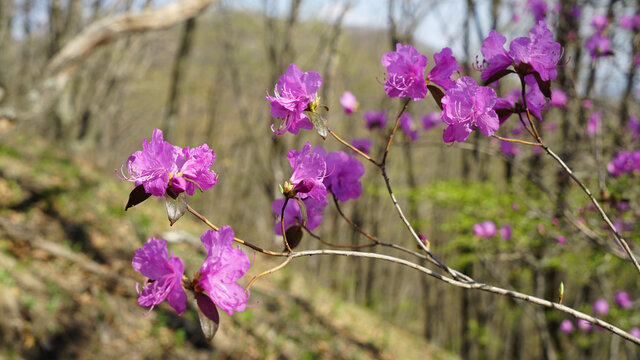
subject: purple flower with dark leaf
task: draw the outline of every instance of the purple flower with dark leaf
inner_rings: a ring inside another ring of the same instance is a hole
[[[557,72],[556,67],[563,53],[562,46],[553,40],[553,34],[548,28],[544,21],[541,21],[529,31],[529,37],[520,37],[513,40],[510,44],[510,49],[509,54],[514,60],[515,64],[524,63],[529,64],[540,76],[543,81],[554,80],[557,76]]]
[[[231,316],[235,311],[240,312],[245,310],[249,295],[247,291],[236,282],[247,272],[251,265],[249,258],[240,248],[233,248],[234,232],[230,226],[223,226],[218,231],[208,230],[202,235],[201,240],[207,250],[207,256],[199,272],[198,285],[206,292],[211,302]],[[199,300],[198,305],[203,308]]]
[[[324,209],[328,203],[327,199],[317,200],[309,197],[304,200],[308,220],[306,226],[309,230],[313,230],[319,226],[322,222]],[[294,200],[289,200],[285,209],[284,218],[285,216],[284,224],[286,229],[303,222],[303,219],[298,202]],[[274,227],[275,234],[282,235],[280,218],[281,212],[285,199],[278,199],[273,201],[272,206],[272,210],[276,216]]]
[[[373,145],[371,140],[366,138],[360,138],[358,139],[354,139],[350,142],[354,147],[367,155],[369,155],[371,151],[372,145]]]
[[[400,126],[403,131],[406,135],[409,141],[412,142],[417,140],[419,135],[414,122],[410,114],[404,112],[400,119]]]
[[[462,77],[456,81],[456,86],[446,91],[445,95],[442,99],[443,110],[442,115],[442,119],[448,126],[444,131],[443,136],[444,142],[451,142],[455,141],[464,142],[475,127],[479,128],[482,133],[487,136],[491,136],[499,128],[499,122],[497,114],[493,109],[497,99],[497,96],[494,90],[488,87],[480,87],[472,77]]]
[[[636,31],[640,29],[640,14],[636,14],[632,15],[624,15],[620,17],[619,23],[621,27],[627,29],[627,30]]]
[[[595,314],[600,315],[607,315],[609,311],[609,306],[608,302],[604,299],[599,299],[594,302],[593,306],[593,310]]]
[[[192,149],[186,147],[182,149],[163,140],[162,130],[154,129],[151,142],[146,139],[143,140],[143,151],[137,151],[128,158],[126,165],[128,176],[122,171],[121,178],[135,183],[136,186],[143,185],[145,192],[161,198],[170,186],[172,191],[177,194],[185,192],[189,195],[194,195],[196,187],[203,191],[207,190],[217,183],[217,174],[209,168],[215,160],[215,153],[205,144]]]
[[[630,295],[626,292],[622,291],[620,292],[616,292],[615,296],[614,297],[615,301],[620,307],[625,309],[629,309],[632,307],[632,303]]]
[[[362,191],[360,180],[365,171],[364,166],[357,158],[347,155],[345,152],[340,151],[336,152],[327,153],[326,160],[327,175],[324,180],[325,187],[334,194],[339,201],[344,202],[350,199],[356,199],[361,195]]]
[[[473,226],[474,235],[480,237],[485,238],[489,238],[493,237],[496,233],[497,228],[494,222],[490,221],[483,221],[485,222],[478,223]]]
[[[574,327],[572,322],[568,319],[564,319],[560,324],[559,328],[561,329],[559,330],[566,334],[570,334],[574,331]]]
[[[139,294],[138,301],[139,305],[145,307],[150,307],[149,312],[157,305],[161,303],[166,299],[171,307],[181,316],[186,310],[186,294],[182,287],[182,279],[184,271],[184,266],[180,258],[174,257],[172,253],[168,259],[167,243],[164,239],[149,238],[141,249],[136,250],[132,262],[133,268],[149,279],[144,284],[141,292],[136,284],[136,288]]]
[[[552,94],[550,102],[550,105],[563,108],[566,107],[567,101],[568,101],[568,97],[566,93],[560,89],[552,89]]]
[[[347,115],[348,114],[352,114],[356,109],[358,105],[358,103],[356,97],[349,91],[345,91],[340,98],[340,103],[344,109]]]
[[[481,48],[481,52],[484,58],[485,66],[481,74],[481,78],[484,82],[488,80],[494,75],[500,71],[508,68],[513,63],[513,59],[504,48],[506,42],[506,38],[495,30],[491,30],[487,38],[483,42]]]
[[[385,110],[379,112],[371,111],[365,112],[363,115],[365,122],[366,127],[370,130],[376,128],[385,129],[387,121],[387,115]]]
[[[426,96],[427,89],[424,76],[424,72],[428,62],[427,57],[421,54],[414,48],[410,45],[403,45],[399,43],[396,46],[396,51],[385,53],[381,59],[382,66],[386,67],[387,73],[387,79],[384,86],[386,94],[390,97],[407,97],[417,102]]]
[[[451,48],[445,47],[438,53],[434,54],[435,67],[428,73],[427,78],[429,81],[442,87],[445,91],[455,86],[455,82],[451,78],[458,68],[458,62],[452,54]]]
[[[433,128],[440,126],[441,122],[441,116],[439,112],[434,112],[422,117],[421,120],[423,127],[424,131],[428,131]]]
[[[611,41],[609,37],[605,36],[600,32],[596,32],[596,33],[586,40],[584,46],[589,52],[592,60],[595,60],[600,57],[608,56],[612,54],[611,49]]]
[[[321,147],[312,148],[308,141],[300,151],[294,150],[290,150],[287,155],[290,164],[293,169],[289,182],[293,185],[293,189],[299,198],[303,199],[307,197],[311,197],[321,201],[326,195],[326,189],[323,183],[326,171],[326,165],[324,157],[324,149]]]
[[[264,99],[271,102],[271,115],[275,118],[282,119],[280,126],[275,130],[273,123],[271,128],[276,137],[288,131],[293,134],[297,134],[299,129],[312,129],[313,125],[309,119],[302,113],[308,108],[309,104],[315,100],[318,88],[322,85],[322,79],[319,74],[313,71],[303,72],[292,62],[287,69],[286,73],[281,76],[274,90],[274,96],[267,95]]]

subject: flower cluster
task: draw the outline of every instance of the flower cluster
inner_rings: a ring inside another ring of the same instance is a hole
[[[236,311],[240,312],[244,311],[248,298],[248,293],[236,282],[248,271],[250,264],[248,256],[241,250],[232,247],[234,232],[229,226],[225,226],[216,232],[209,230],[202,235],[201,240],[207,252],[207,256],[202,266],[191,281],[183,282],[184,266],[180,258],[174,257],[173,252],[168,258],[167,242],[161,239],[151,238],[144,244],[143,248],[136,250],[132,262],[133,268],[148,279],[139,293],[138,302],[142,307],[150,307],[150,311],[157,305],[167,300],[170,306],[181,316],[186,310],[186,294],[183,286],[195,293],[198,305],[209,318],[217,322],[217,315],[216,306],[231,315]]]
[[[458,65],[457,61],[453,55],[451,49],[445,48],[434,55],[435,66],[428,74],[425,79],[425,69],[428,63],[428,58],[424,55],[420,53],[411,45],[403,45],[399,43],[396,46],[396,51],[385,53],[381,59],[382,66],[386,67],[387,73],[387,79],[384,86],[385,91],[389,97],[396,97],[409,98],[414,101],[419,101],[425,97],[427,93],[427,83],[431,82],[440,86],[446,90],[454,86],[454,82],[451,78],[454,73],[458,69]]]
[[[313,71],[303,72],[292,62],[287,69],[286,73],[281,76],[274,90],[274,96],[267,95],[264,99],[271,102],[271,115],[275,118],[282,119],[280,126],[275,130],[273,124],[271,128],[276,136],[289,132],[296,135],[300,129],[312,129],[313,125],[303,112],[308,109],[309,105],[316,100],[318,88],[322,85],[322,79],[319,74]]]
[[[635,151],[623,151],[618,153],[607,165],[607,169],[610,175],[614,177],[618,177],[625,173],[629,172],[638,171],[640,170],[640,149]]]
[[[127,175],[122,171],[121,178],[134,182],[136,186],[142,185],[146,193],[162,198],[169,188],[175,195],[185,191],[188,195],[194,195],[196,187],[205,192],[217,183],[217,174],[209,168],[216,159],[215,153],[205,144],[192,149],[188,147],[181,148],[164,141],[162,131],[158,129],[154,129],[151,142],[144,138],[142,145],[144,150],[133,153],[126,162]]]
[[[302,199],[310,197],[316,200],[321,200],[325,198],[327,191],[323,182],[326,172],[326,163],[324,157],[324,149],[321,147],[312,148],[308,141],[300,151],[294,150],[290,150],[286,156],[293,170],[289,182],[293,188],[284,190],[292,197],[297,196]]]
[[[443,108],[442,117],[443,122],[448,125],[443,134],[443,138],[445,142],[451,142],[455,141],[462,142],[466,140],[474,128],[478,127],[483,134],[490,137],[498,128],[499,124],[499,120],[494,108],[497,98],[495,91],[488,87],[483,87],[478,85],[472,77],[462,77],[456,81],[456,86],[446,91],[445,95],[442,99],[442,104]]]

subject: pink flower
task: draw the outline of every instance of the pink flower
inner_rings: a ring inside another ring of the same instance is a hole
[[[371,111],[365,112],[363,115],[365,122],[366,127],[370,130],[376,128],[385,129],[387,121],[386,111],[382,110],[384,111],[379,112]]]
[[[326,172],[325,153],[322,147],[312,148],[308,141],[299,152],[296,150],[290,150],[286,156],[293,170],[289,181],[293,186],[295,191],[301,199],[311,197],[317,200],[325,199],[327,191],[323,182]]]
[[[635,337],[638,338],[640,338],[640,328],[636,327],[634,327],[630,330],[630,334]]]
[[[550,103],[551,106],[561,107],[562,108],[566,107],[568,97],[565,92],[559,89],[552,89],[552,95]]]
[[[507,225],[500,227],[500,234],[504,241],[505,240],[506,241],[511,240],[512,236],[512,230],[511,226]]]
[[[171,307],[181,316],[186,310],[186,295],[182,287],[182,278],[184,271],[184,266],[180,258],[174,257],[172,252],[171,257],[167,259],[168,255],[167,243],[164,239],[149,238],[141,249],[136,250],[132,262],[133,268],[149,279],[144,284],[141,292],[136,284],[136,288],[139,294],[138,301],[139,305],[145,307],[150,307],[149,312],[157,305],[161,303],[166,299]]]
[[[455,82],[451,78],[453,74],[458,68],[458,62],[452,54],[451,48],[445,47],[438,53],[434,54],[435,67],[428,73],[427,78],[429,81],[442,87],[445,91],[455,86]]]
[[[410,114],[404,112],[400,119],[400,126],[403,131],[406,135],[409,141],[412,142],[417,140],[419,135],[414,122]]]
[[[368,155],[370,154],[372,146],[372,141],[366,138],[360,138],[358,139],[352,139],[351,144],[357,149]]]
[[[249,297],[248,292],[236,282],[247,272],[251,265],[248,256],[240,249],[232,247],[234,239],[234,233],[231,227],[223,226],[218,231],[208,230],[202,235],[201,240],[207,250],[207,256],[200,270],[199,286],[205,291],[211,302],[231,316],[234,311],[240,312],[244,311]]]
[[[590,331],[592,327],[592,324],[589,322],[585,320],[581,319],[577,319],[577,328],[584,332]]]
[[[609,22],[608,17],[604,14],[596,14],[598,15],[594,15],[591,19],[590,24],[596,31],[600,32],[605,29]]]
[[[455,141],[462,142],[466,140],[474,128],[479,128],[482,133],[487,136],[491,136],[499,127],[499,122],[497,114],[493,109],[497,99],[497,96],[494,90],[488,87],[479,86],[472,77],[462,77],[456,81],[456,86],[446,91],[445,95],[442,99],[443,112],[442,113],[442,119],[448,126],[444,131],[443,136],[444,142],[451,142]]]
[[[594,302],[593,306],[593,310],[595,314],[602,315],[607,315],[609,311],[609,306],[608,302],[604,299],[599,299]]]
[[[438,127],[441,123],[440,113],[434,112],[422,117],[421,120],[423,127],[424,131],[428,131],[433,128]]]
[[[168,186],[175,194],[185,192],[189,195],[194,195],[196,187],[205,192],[217,183],[217,174],[209,169],[215,160],[215,153],[205,144],[192,149],[186,147],[182,149],[163,140],[162,130],[154,129],[151,143],[146,139],[142,140],[143,150],[136,152],[129,157],[126,164],[128,176],[122,173],[121,178],[135,183],[136,186],[143,185],[145,192],[161,198],[166,193]]]
[[[564,244],[566,243],[566,239],[565,236],[561,235],[558,235],[556,239],[559,244]]]
[[[386,94],[390,97],[406,97],[410,98],[414,101],[418,101],[422,99],[426,96],[427,88],[425,82],[424,74],[425,68],[428,63],[427,57],[421,54],[414,48],[410,45],[403,45],[399,43],[396,46],[396,51],[385,53],[381,59],[382,66],[386,68],[388,76],[384,86]]]
[[[589,135],[593,135],[600,132],[602,124],[602,112],[599,110],[593,112],[588,121],[587,126],[587,134]]]
[[[614,297],[615,301],[621,308],[628,309],[632,307],[632,302],[630,296],[627,292],[617,292]]]
[[[496,227],[495,223],[491,221],[484,221],[473,226],[474,235],[480,237],[485,238],[489,238],[493,237],[496,233],[497,228]]]
[[[356,97],[349,91],[345,91],[340,98],[340,103],[344,109],[347,115],[348,114],[352,114],[356,109],[358,105],[358,103]]]
[[[308,108],[309,104],[315,100],[318,88],[322,85],[322,79],[319,74],[313,71],[303,72],[292,62],[287,69],[285,74],[281,76],[274,90],[274,96],[267,95],[264,99],[271,102],[271,114],[274,118],[283,119],[278,129],[274,129],[273,123],[271,128],[276,137],[288,131],[293,134],[297,134],[300,129],[312,129],[313,125],[303,112]]]
[[[573,323],[569,320],[568,319],[564,319],[560,324],[560,329],[563,333],[568,334],[572,333],[574,329]]]
[[[307,222],[306,226],[309,230],[313,230],[319,226],[322,222],[324,209],[328,203],[327,199],[317,200],[309,197],[304,200],[307,216]],[[289,200],[285,209],[284,217],[285,217],[284,226],[285,224],[285,230],[300,223],[302,223],[303,219],[298,202],[293,200]],[[281,224],[280,218],[282,207],[284,204],[285,199],[275,199],[272,204],[272,210],[275,214],[274,233],[278,235],[282,235]]]
[[[332,152],[326,155],[326,162],[327,174],[324,179],[324,183],[327,189],[333,193],[339,201],[344,202],[350,199],[356,199],[362,194],[362,186],[359,179],[364,175],[365,170],[364,166],[357,158],[347,155],[345,152],[339,151],[337,152]]]
[[[587,109],[591,109],[593,106],[593,102],[591,100],[587,99],[584,99],[582,103],[583,108]]]

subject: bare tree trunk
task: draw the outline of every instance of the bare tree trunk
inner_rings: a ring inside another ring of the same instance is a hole
[[[169,88],[169,97],[167,101],[167,108],[163,121],[162,128],[165,138],[169,138],[173,135],[171,126],[178,115],[179,109],[180,85],[186,69],[186,65],[185,63],[190,51],[192,44],[192,40],[196,23],[195,17],[191,17],[186,22],[182,34],[180,45],[173,62],[172,75]]]

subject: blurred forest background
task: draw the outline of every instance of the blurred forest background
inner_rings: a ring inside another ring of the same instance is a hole
[[[261,1],[161,0],[0,0],[0,358],[285,358],[300,359],[415,358],[632,359],[640,356],[637,347],[605,331],[580,329],[572,318],[573,331],[561,331],[564,314],[484,293],[454,288],[398,265],[356,258],[314,257],[294,260],[287,268],[256,283],[250,302],[257,305],[231,317],[223,314],[219,333],[210,345],[202,336],[194,309],[179,318],[165,303],[146,317],[136,301],[135,283],[144,281],[129,265],[134,251],[150,236],[167,238],[171,250],[186,260],[186,273],[193,273],[203,259],[197,242],[205,227],[187,216],[169,228],[163,203],[156,198],[123,212],[131,184],[118,180],[114,173],[156,128],[163,129],[167,141],[180,146],[210,145],[218,156],[213,168],[221,176],[212,191],[194,196],[189,203],[218,225],[231,225],[239,237],[278,251],[282,240],[274,235],[271,203],[279,194],[276,186],[290,176],[285,153],[309,141],[330,151],[346,150],[329,137],[325,142],[311,130],[272,139],[270,109],[264,98],[291,62],[324,78],[320,93],[331,128],[346,139],[369,138],[374,142],[373,155],[380,155],[388,130],[365,129],[362,112],[386,110],[391,121],[402,107],[399,100],[386,97],[380,57],[400,43],[413,45],[430,58],[445,45],[452,48],[464,74],[479,78],[480,45],[492,28],[512,39],[529,33],[539,1],[488,0],[422,1],[265,0]],[[595,300],[605,299],[611,306],[603,318],[627,331],[640,325],[640,301],[622,308],[613,299],[620,290],[639,297],[637,274],[583,194],[548,156],[525,146],[508,147],[475,132],[466,143],[444,146],[441,127],[424,130],[420,118],[438,110],[432,98],[409,105],[420,134],[417,142],[396,136],[387,168],[398,198],[415,228],[429,239],[432,251],[447,264],[483,282],[557,301],[560,282],[565,286],[563,303],[590,314]],[[613,178],[605,167],[619,151],[639,149],[632,116],[638,116],[639,27],[620,26],[620,19],[640,12],[637,0],[570,0],[546,4],[545,20],[566,52],[553,88],[565,91],[569,101],[543,112],[542,136],[599,198],[635,251],[640,240],[637,172]],[[415,247],[396,214],[377,169],[366,163],[362,197],[342,207],[361,227],[384,241]],[[340,244],[367,243],[329,206],[317,233]],[[595,14],[607,15],[612,54],[592,58],[584,42],[596,32],[589,22]],[[486,220],[512,228],[511,238],[474,236],[473,225]],[[346,89],[357,95],[360,111],[346,115],[337,101]],[[276,265],[279,260],[256,255],[249,276]],[[497,133],[516,138],[520,127],[513,117]],[[311,237],[304,237],[300,249],[326,248]],[[586,131],[593,113],[603,114],[597,131]],[[519,83],[502,82],[497,94],[504,96]],[[368,251],[405,255],[374,247]]]

